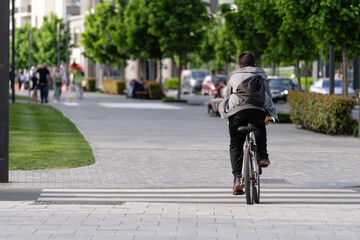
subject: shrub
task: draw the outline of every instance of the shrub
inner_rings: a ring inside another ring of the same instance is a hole
[[[290,117],[290,113],[288,113],[278,112],[279,122],[282,123],[291,123]]]
[[[290,118],[292,122],[303,127],[320,133],[333,134],[351,134],[351,123],[352,121],[351,112],[355,104],[353,99],[346,97],[331,95],[326,95],[314,93],[297,92],[293,92],[288,95],[288,102],[290,106]]]
[[[178,87],[178,78],[168,78],[165,83],[165,89],[171,89],[176,90]]]
[[[103,84],[104,88],[104,90],[106,93],[115,94],[124,94],[124,90],[126,89],[125,81],[120,80],[106,79]]]
[[[149,82],[147,85],[149,98],[152,99],[159,99],[163,96],[162,87],[161,83],[157,82]]]
[[[96,79],[94,78],[87,78],[85,79],[86,83],[85,89],[86,91],[95,92],[96,90]]]
[[[163,97],[161,100],[164,102],[176,102],[187,103],[187,100],[181,99],[179,100],[173,97]]]

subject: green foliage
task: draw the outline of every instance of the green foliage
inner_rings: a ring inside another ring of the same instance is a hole
[[[353,120],[351,126],[351,134],[354,136],[358,137],[359,131],[359,124],[357,120]]]
[[[311,34],[309,27],[307,23],[308,15],[310,8],[306,0],[276,0],[277,11],[282,19],[281,24],[278,30],[278,40],[276,46],[278,48],[278,52],[282,54],[282,58],[291,58],[287,60],[295,59],[293,57],[297,54],[301,60],[309,62],[315,59],[318,55],[318,51],[315,39]]]
[[[148,90],[148,94],[150,99],[162,99],[160,98],[164,95],[162,91],[162,84],[158,82],[150,82],[147,84]]]
[[[124,94],[124,89],[125,91],[126,87],[125,81],[121,80],[120,80],[107,79],[103,81],[104,90],[106,93],[115,94]]]
[[[176,99],[173,97],[164,97],[160,99],[163,101],[161,102],[174,102],[187,103],[187,100],[181,99]]]
[[[182,69],[183,61],[188,54],[197,51],[200,47],[201,42],[204,36],[205,31],[204,27],[206,27],[211,19],[206,6],[209,6],[201,0],[184,0],[180,1],[176,0],[151,0],[149,7],[149,28],[148,30],[150,34],[159,38],[160,48],[165,57],[169,57],[173,58],[176,54],[179,58],[180,65],[179,68]],[[178,89],[178,99],[180,99],[181,87],[179,80]],[[180,77],[181,71],[179,71],[179,79]]]
[[[89,13],[85,18],[85,31],[81,35],[80,43],[85,47],[84,55],[94,62],[98,62],[104,64],[115,63],[119,61],[119,55],[117,41],[115,41],[114,37],[117,31],[117,14],[115,10],[115,6],[109,2],[105,2],[96,5],[95,12],[93,13]]]
[[[225,21],[227,28],[236,39],[234,42],[237,46],[239,52],[247,50],[253,51],[258,60],[256,65],[261,66],[261,56],[265,53],[269,46],[269,39],[275,35],[278,28],[279,18],[271,0],[258,1],[248,0],[236,0],[237,10],[233,11],[227,3],[220,6],[221,11],[226,21]]]
[[[165,89],[173,89],[173,90],[177,89],[178,83],[178,78],[169,78],[167,79],[166,80],[165,85]]]
[[[307,89],[305,90],[309,91],[309,89],[313,82],[313,78],[311,77],[307,77]],[[306,87],[305,86],[305,77],[301,77],[301,82],[302,86]]]
[[[47,62],[51,66],[57,65],[57,24],[60,23],[60,60],[66,62],[66,50],[69,48],[66,45],[66,33],[65,24],[63,19],[57,17],[57,15],[51,12],[50,17],[46,16],[44,18],[43,24],[39,30],[34,31],[33,36],[33,41],[36,47],[35,48],[36,52],[31,55],[35,57],[36,63],[40,64],[43,62]]]
[[[351,112],[355,104],[354,100],[350,98],[332,95],[326,95],[314,93],[293,92],[288,94],[287,100],[290,107],[290,117],[293,123],[314,131],[317,132],[329,134],[350,134],[352,130],[351,125],[352,121]]]
[[[290,117],[290,113],[288,113],[278,112],[279,122],[282,123],[291,123]]]
[[[185,0],[181,1],[175,0],[152,0],[149,6],[149,32],[150,34],[159,38],[161,51],[165,53],[165,56],[170,57],[177,55],[183,59],[187,54],[195,51],[199,48],[205,32],[204,27],[209,23],[210,17],[206,8],[207,4],[200,0]]]
[[[127,44],[129,45],[131,54],[132,54],[133,58],[154,59],[162,59],[163,54],[160,48],[159,37],[153,35],[149,33],[148,29],[150,28],[149,21],[149,17],[150,11],[149,7],[151,0],[131,0],[128,5],[125,12],[125,24],[127,33]]]
[[[19,28],[15,28],[15,68],[16,70],[23,69],[28,69],[28,45],[29,43],[28,38],[30,30],[31,28],[32,34],[33,36],[36,30],[34,27],[33,29],[30,24],[25,24],[24,26]],[[33,38],[33,40],[30,47],[31,55],[31,67],[35,63],[37,63],[36,56],[37,58],[37,54],[34,54],[37,52],[37,48]],[[10,52],[9,56],[10,58],[10,62],[11,64],[12,52],[12,44],[10,41]]]
[[[89,78],[85,79],[86,81],[86,88],[85,86],[86,91],[93,92],[97,91],[96,90],[96,79],[94,78]]]
[[[360,8],[358,0],[326,1],[322,1],[310,0],[311,8],[311,14],[309,17],[309,25],[312,29],[314,34],[319,40],[326,50],[330,44],[336,47],[345,47],[350,49],[349,53],[351,53],[349,57],[352,58],[360,54],[360,36],[359,32],[360,28]]]
[[[31,66],[40,64],[43,62],[47,62],[51,66],[55,66],[57,63],[57,23],[60,23],[60,61],[66,61],[66,50],[70,45],[66,46],[66,32],[65,25],[63,19],[58,18],[54,13],[51,13],[50,16],[45,16],[42,27],[38,29],[32,28],[30,24],[25,24],[24,26],[15,29],[15,68],[16,70],[28,68],[28,46],[29,42],[28,39],[30,28],[31,30],[31,36],[32,40],[30,48],[31,58]],[[11,61],[11,52],[12,48],[10,42],[10,63]]]
[[[89,165],[94,163],[94,159],[91,148],[85,139],[79,132],[75,125],[68,119],[64,117],[62,113],[50,106],[27,104],[10,104],[9,115],[10,119],[9,124],[9,166],[10,170],[30,170],[71,168]]]

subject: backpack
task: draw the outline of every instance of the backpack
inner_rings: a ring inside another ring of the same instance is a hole
[[[263,107],[265,102],[265,87],[264,83],[266,80],[262,77],[259,75],[254,75],[244,80],[237,88],[235,93],[238,97],[251,104],[258,107]]]

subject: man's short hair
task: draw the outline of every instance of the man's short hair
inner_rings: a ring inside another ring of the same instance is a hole
[[[238,62],[239,66],[243,68],[243,67],[252,66],[252,67],[255,66],[255,56],[253,52],[249,51],[245,51],[241,53],[240,54],[238,58]]]

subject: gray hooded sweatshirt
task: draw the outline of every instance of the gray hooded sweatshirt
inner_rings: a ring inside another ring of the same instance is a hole
[[[274,107],[271,96],[271,92],[268,84],[267,77],[263,69],[258,67],[252,67],[248,66],[237,70],[231,77],[226,87],[226,91],[224,96],[224,100],[219,106],[219,112],[222,118],[226,118],[242,110],[249,109],[258,109],[268,113],[277,120],[278,118],[276,108]],[[265,102],[263,107],[258,107],[246,102],[235,94],[238,86],[246,79],[256,74],[259,75],[266,80],[264,84],[265,86]]]

